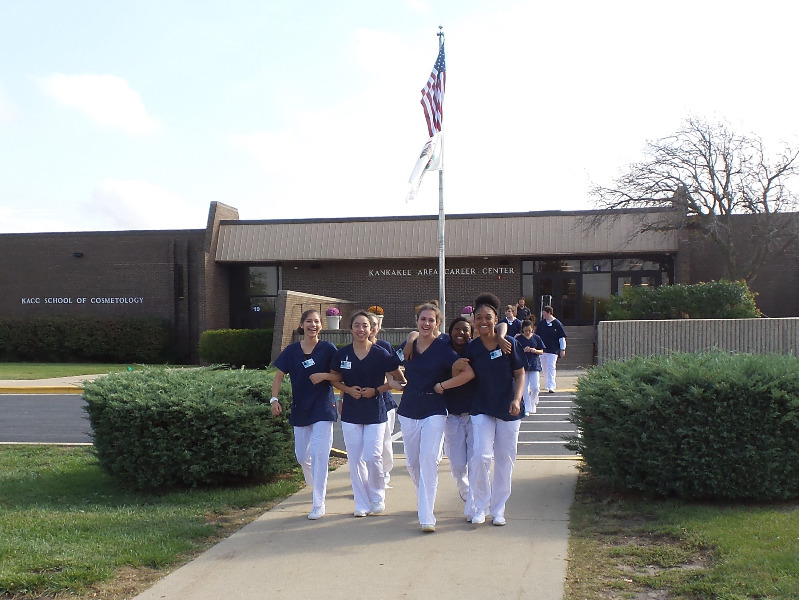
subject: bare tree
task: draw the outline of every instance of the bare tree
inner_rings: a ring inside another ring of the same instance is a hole
[[[643,222],[640,231],[690,229],[706,238],[718,247],[724,260],[724,277],[752,281],[763,264],[774,257],[791,251],[799,240],[799,197],[787,187],[799,172],[799,151],[786,145],[775,155],[767,155],[761,138],[753,135],[738,135],[725,123],[710,123],[690,117],[679,131],[662,139],[647,142],[644,161],[632,164],[610,187],[596,186],[589,192],[599,208],[608,209],[652,208],[669,209],[662,216]],[[739,215],[754,215],[742,220]]]

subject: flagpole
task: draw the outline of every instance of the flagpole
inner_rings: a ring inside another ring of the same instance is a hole
[[[439,171],[439,212],[438,235],[439,257],[439,302],[442,315],[442,321],[440,329],[444,331],[446,324],[445,258],[445,216],[443,186],[443,137],[442,135],[440,152],[441,160],[441,167]],[[439,50],[444,45],[444,39],[443,26],[439,26],[439,31],[437,34],[439,38]]]

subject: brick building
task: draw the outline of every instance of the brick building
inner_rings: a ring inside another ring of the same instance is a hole
[[[275,322],[279,293],[288,290],[305,294],[310,304],[337,301],[347,308],[380,305],[385,311],[384,327],[413,327],[413,306],[439,296],[437,220],[436,216],[305,220],[241,221],[235,208],[217,202],[211,204],[207,227],[200,230],[16,234],[0,234],[0,319],[66,316],[158,316],[173,323],[179,358],[195,363],[199,334],[207,329],[264,327]],[[702,241],[671,233],[653,232],[632,236],[644,221],[663,217],[663,211],[636,210],[617,213],[615,220],[596,221],[597,211],[464,215],[449,215],[446,220],[446,318],[451,319],[481,291],[491,291],[511,305],[523,295],[535,312],[544,297],[568,328],[590,327],[603,317],[608,298],[627,285],[663,285],[719,278],[718,257]],[[758,294],[758,304],[769,317],[799,315],[799,268],[796,254],[773,261],[752,286]],[[282,306],[283,314],[298,307]]]

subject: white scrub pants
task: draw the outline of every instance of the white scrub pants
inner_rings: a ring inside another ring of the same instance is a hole
[[[342,422],[342,429],[346,450],[355,502],[355,511],[371,512],[373,502],[385,502],[385,485],[382,461],[383,440],[385,429],[385,423],[371,424],[357,424]]]
[[[390,478],[390,473],[393,468],[394,464],[393,442],[392,437],[395,425],[396,417],[396,409],[387,410],[387,419],[383,443],[382,460],[383,458],[383,469],[386,482],[388,482]]]
[[[333,421],[320,421],[311,425],[298,427],[294,427],[295,455],[302,469],[306,485],[313,489],[313,508],[325,507],[325,502],[330,452],[332,447],[333,433]]]
[[[464,512],[468,517],[480,510],[491,513],[494,518],[504,517],[505,505],[511,493],[511,479],[516,457],[520,425],[521,420],[505,421],[486,415],[473,415],[471,419],[474,441],[474,453],[469,465],[470,489],[470,497]],[[490,477],[492,458],[494,465],[493,484]]]
[[[540,371],[525,371],[525,385],[523,394],[524,412],[528,413],[532,413],[533,407],[539,403],[539,395]]]
[[[433,415],[422,420],[413,419],[399,415],[401,425],[406,461],[406,465],[417,492],[419,523],[425,525],[430,524],[435,525],[434,507],[438,481],[438,466],[442,452],[444,433],[447,417],[443,415]]]
[[[449,414],[446,421],[444,443],[444,450],[449,460],[451,473],[456,482],[459,493],[464,500],[468,500],[469,489],[468,464],[473,452],[473,438],[470,413],[462,414]]]
[[[544,382],[544,388],[548,390],[556,390],[556,365],[558,358],[558,354],[544,352],[540,357],[542,365]]]

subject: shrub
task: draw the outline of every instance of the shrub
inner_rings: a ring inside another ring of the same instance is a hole
[[[656,288],[644,287],[624,287],[619,296],[612,296],[608,320],[707,318],[725,319],[742,318],[756,318],[762,316],[756,305],[754,295],[745,281],[719,281],[686,285],[661,286]]]
[[[271,362],[271,348],[273,336],[273,329],[226,329],[222,330],[209,330],[202,333],[199,342],[199,357],[211,364],[224,364],[234,366],[261,367]]]
[[[614,362],[593,369],[579,380],[572,420],[580,434],[569,439],[569,447],[581,453],[589,470],[613,485],[660,495],[694,499],[773,500],[799,497],[799,359],[781,355],[735,355],[712,352],[700,354],[679,354]]]
[[[148,317],[136,318],[56,318],[0,321],[0,361],[76,362],[81,361],[155,363],[169,362],[173,357],[173,349],[170,323],[166,320]]]
[[[129,373],[113,374],[85,384],[84,393],[93,433],[94,444],[100,464],[112,475],[127,484],[140,489],[217,484],[238,479],[276,475],[294,467],[292,433],[287,418],[272,419],[269,402],[274,372],[212,369],[151,369]],[[289,406],[290,389],[285,383],[281,388],[280,396],[285,408]]]

